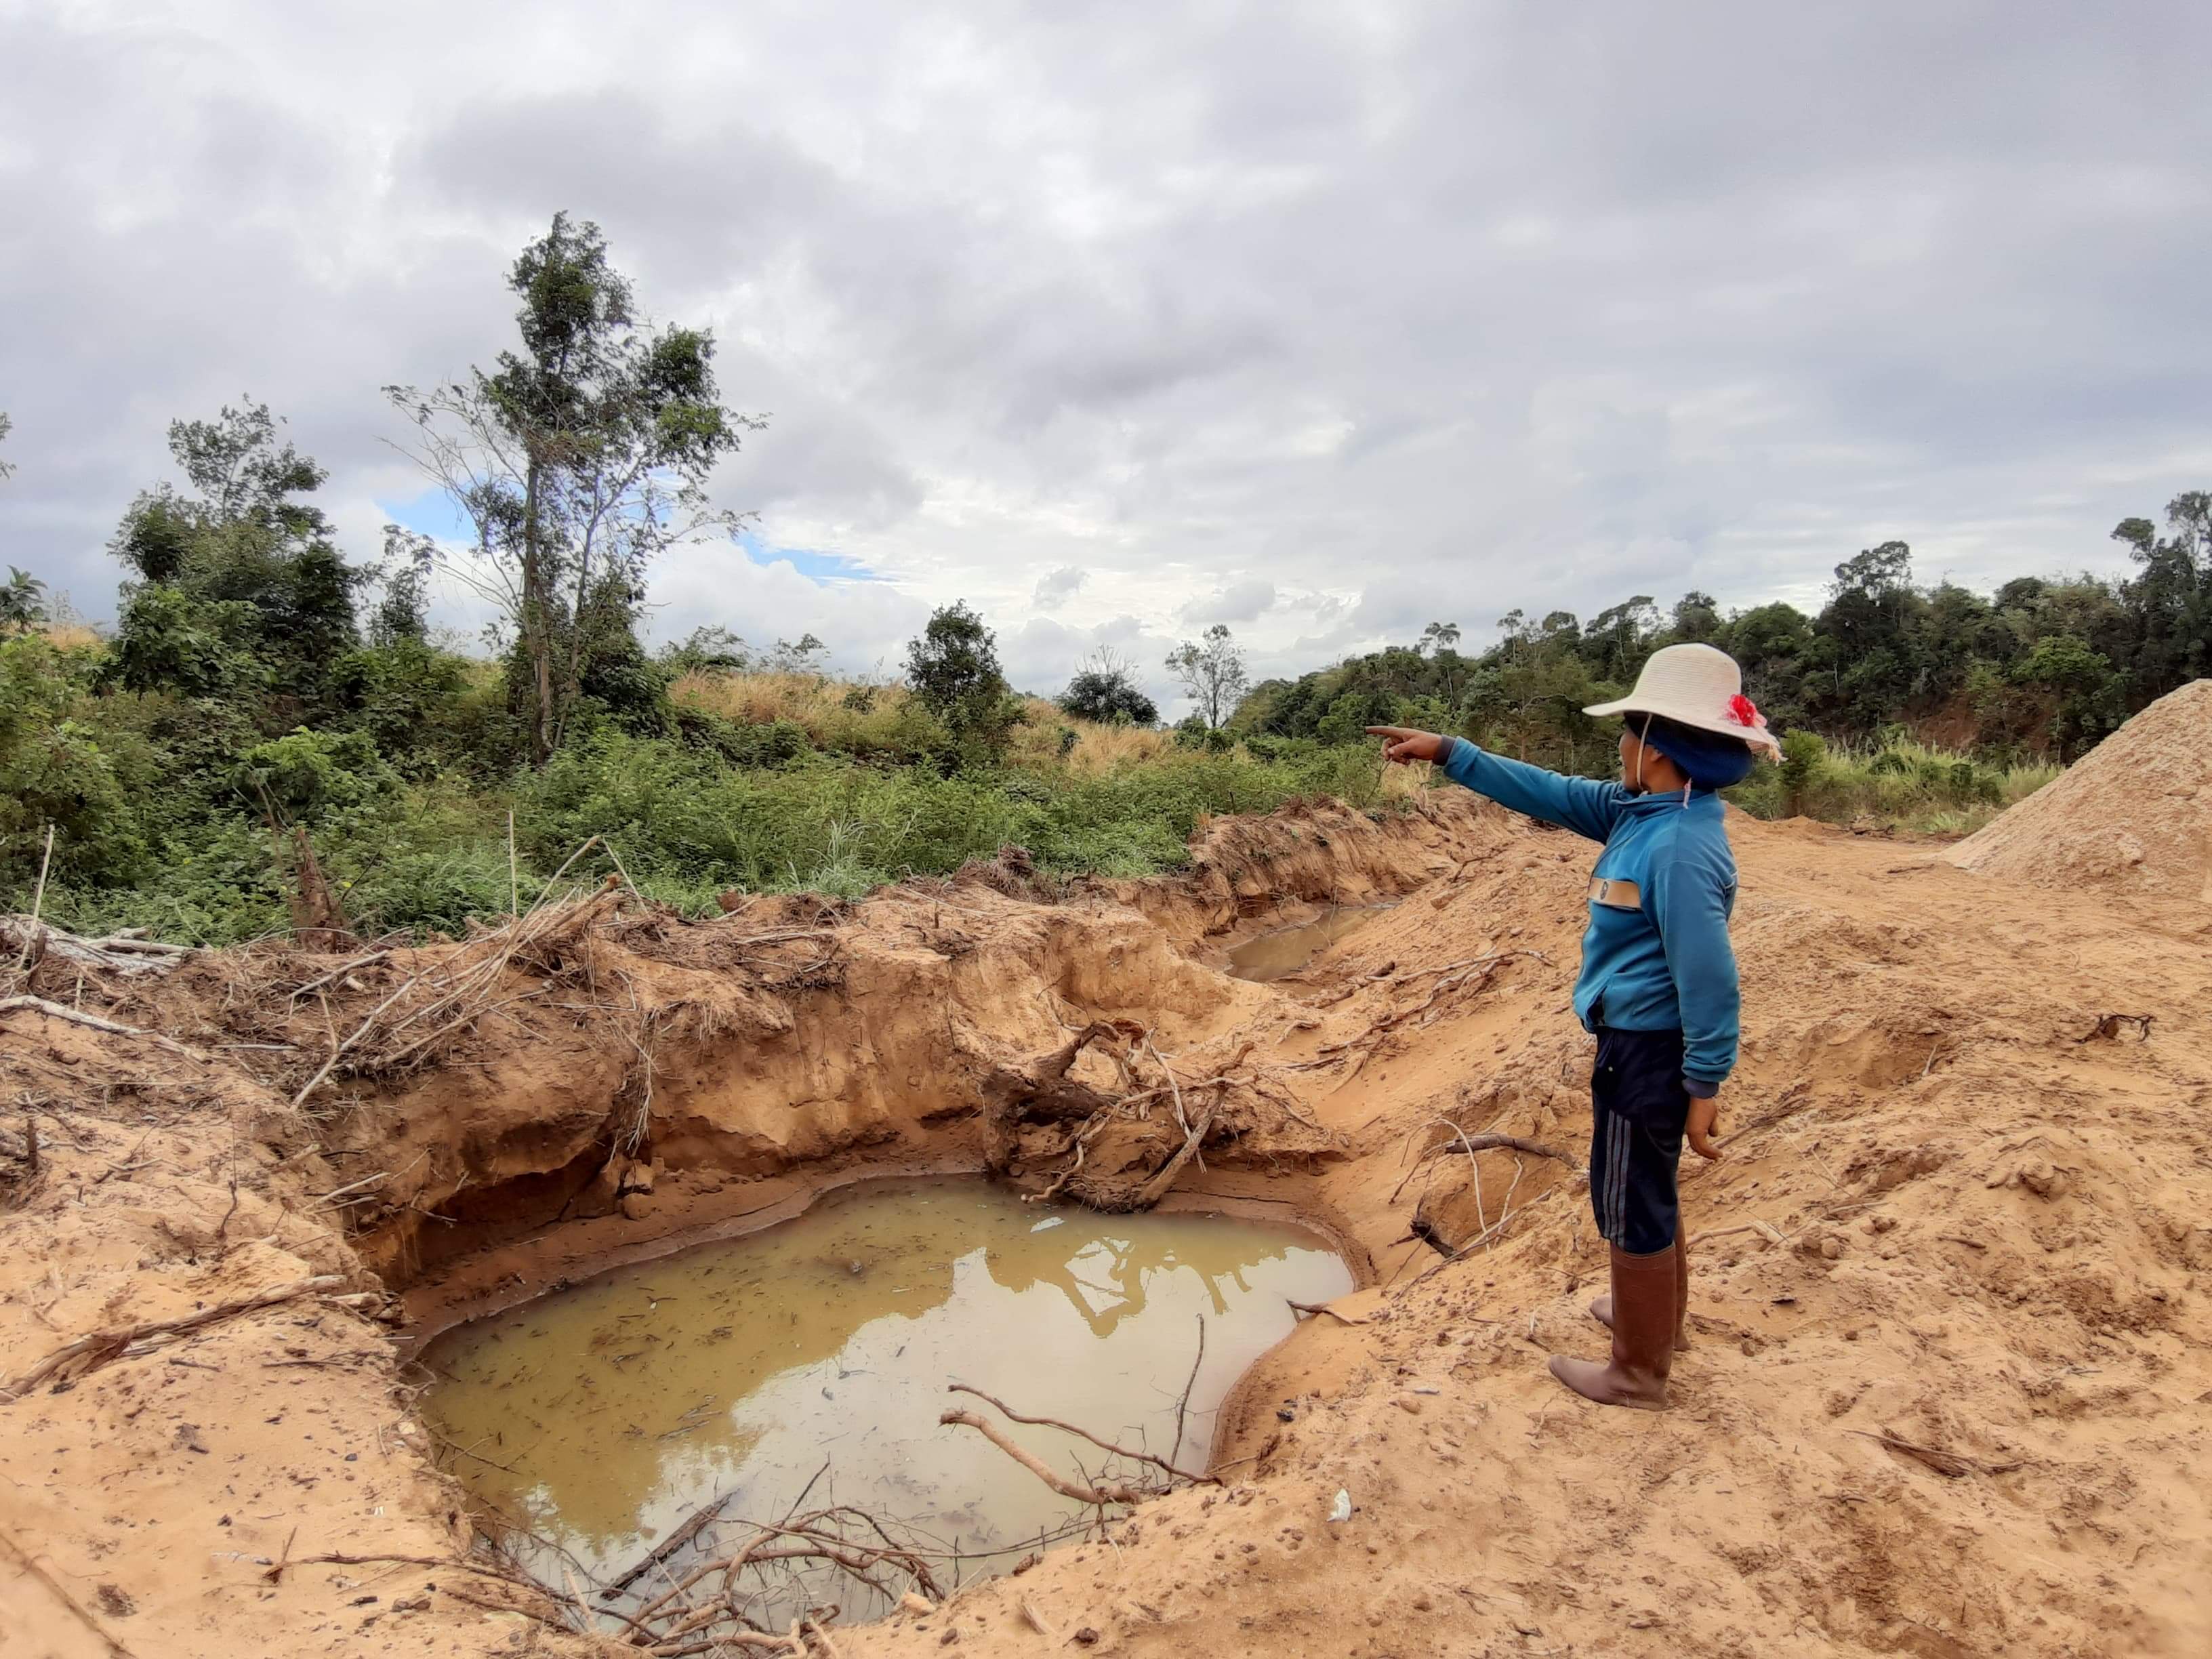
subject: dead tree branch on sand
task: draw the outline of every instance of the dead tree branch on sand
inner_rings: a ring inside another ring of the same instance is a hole
[[[15,951],[17,972],[27,972],[43,958],[50,957],[126,976],[165,974],[191,953],[192,947],[143,939],[141,929],[126,929],[96,939],[82,937],[28,915],[0,915],[0,951]]]
[[[125,1357],[135,1345],[182,1334],[234,1317],[295,1299],[336,1291],[346,1282],[341,1275],[322,1275],[224,1303],[183,1316],[93,1332],[63,1346],[20,1375],[0,1383],[0,1396],[17,1400],[51,1378],[73,1379]]]
[[[204,1062],[209,1057],[163,1035],[118,1023],[30,994],[17,994],[0,999],[0,1016],[16,1011],[28,1011],[107,1034],[149,1042],[168,1052],[198,1062]]]
[[[1505,1149],[1562,1162],[1572,1171],[1580,1168],[1571,1154],[1549,1145],[1505,1133],[1486,1132],[1470,1136],[1448,1120],[1433,1120],[1451,1131],[1451,1137],[1425,1149],[1393,1194],[1391,1201],[1395,1203],[1411,1178],[1429,1159],[1458,1148],[1466,1152],[1472,1162],[1474,1154],[1486,1150]]]
[[[1422,1000],[1387,1012],[1351,1038],[1323,1045],[1312,1059],[1285,1069],[1298,1071],[1321,1069],[1335,1065],[1356,1051],[1359,1054],[1354,1071],[1377,1050],[1389,1034],[1418,1019],[1424,1025],[1432,1023],[1443,1001],[1463,991],[1478,993],[1486,988],[1505,963],[1519,957],[1549,963],[1542,951],[1516,948],[1446,964],[1439,968],[1415,969],[1366,982],[1358,988],[1376,986],[1390,987],[1433,975],[1437,980]]]

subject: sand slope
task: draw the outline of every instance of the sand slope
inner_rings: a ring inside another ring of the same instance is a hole
[[[1963,868],[2053,887],[2089,887],[2212,902],[2212,679],[2194,681],[2151,704],[2060,776],[1954,848],[1949,858]]]

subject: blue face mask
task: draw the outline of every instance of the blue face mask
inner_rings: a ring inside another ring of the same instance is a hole
[[[1756,756],[1747,744],[1723,734],[1705,732],[1658,717],[1650,717],[1647,728],[1644,716],[1631,715],[1627,723],[1632,736],[1641,738],[1650,748],[1673,762],[1698,790],[1717,791],[1743,781],[1756,763]]]

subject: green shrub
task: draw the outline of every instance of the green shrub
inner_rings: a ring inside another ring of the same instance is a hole
[[[279,823],[313,823],[380,802],[398,791],[400,780],[381,757],[372,737],[363,731],[313,732],[302,727],[284,737],[256,745],[242,756],[233,778],[240,793]]]

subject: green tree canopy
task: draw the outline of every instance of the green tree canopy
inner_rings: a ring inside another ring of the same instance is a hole
[[[978,743],[994,752],[1002,744],[1018,714],[995,649],[995,637],[979,614],[961,600],[934,611],[921,635],[908,643],[906,675],[918,698],[963,743]]]
[[[509,274],[522,349],[499,353],[494,369],[427,390],[388,386],[386,394],[416,428],[416,459],[468,517],[475,533],[468,552],[448,563],[499,607],[516,646],[515,702],[526,722],[532,759],[541,766],[561,741],[568,718],[594,674],[629,674],[641,658],[634,631],[647,568],[671,546],[711,534],[734,535],[744,517],[712,507],[707,485],[715,465],[764,422],[723,406],[713,368],[714,340],[704,330],[674,325],[653,331],[637,320],[630,284],[612,265],[599,228],[561,215],[520,256]]]

